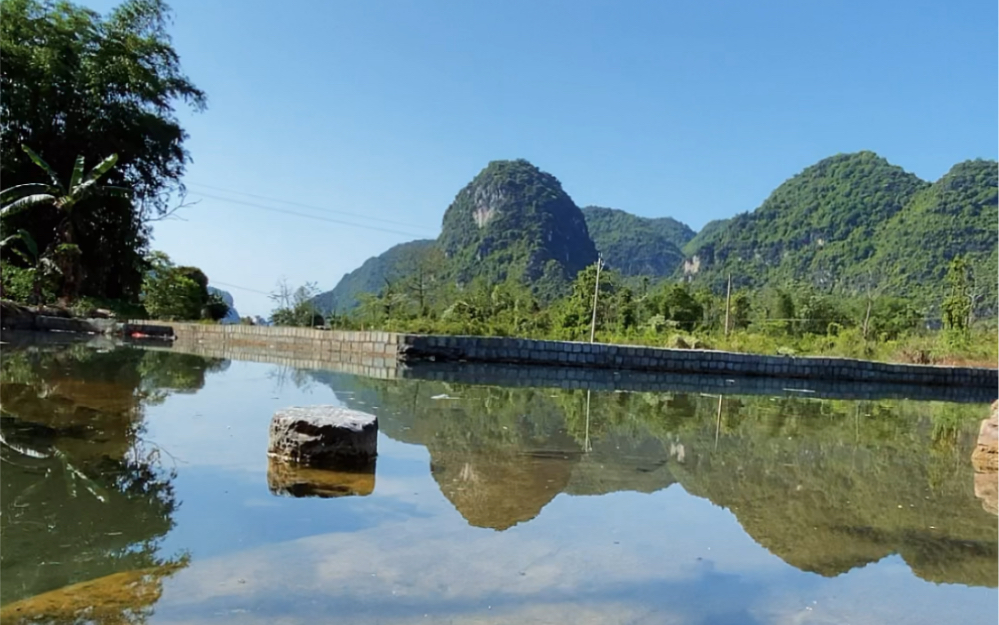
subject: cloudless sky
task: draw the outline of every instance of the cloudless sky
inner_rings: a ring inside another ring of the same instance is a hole
[[[268,314],[273,306],[266,296],[283,276],[294,286],[312,280],[325,291],[365,260],[399,242],[438,235],[442,214],[457,193],[492,159],[525,158],[556,176],[577,204],[617,207],[643,216],[672,216],[698,229],[711,220],[755,209],[781,182],[828,155],[867,149],[932,182],[962,159],[997,157],[997,4],[983,0],[925,1],[767,1],[343,0],[174,0],[173,38],[184,70],[209,97],[206,113],[180,112],[193,160],[184,179],[198,204],[155,226],[153,245],[180,263],[201,266],[214,284],[231,292],[240,314]],[[117,2],[92,0],[85,3],[103,13]]]

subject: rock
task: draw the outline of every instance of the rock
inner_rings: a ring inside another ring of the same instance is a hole
[[[13,302],[4,300],[0,302],[0,325],[3,329],[20,330],[26,330],[30,331],[35,329],[35,313],[26,307]]]
[[[999,471],[999,399],[992,404],[990,417],[982,422],[976,447],[972,455],[972,461],[976,470],[981,472],[988,471],[994,472]]]
[[[304,465],[334,467],[341,469],[352,466],[365,467],[372,463],[377,454],[377,416],[336,406],[288,407],[275,413],[271,421],[268,454],[273,457]]]
[[[367,496],[373,492],[375,481],[375,465],[373,461],[364,467],[354,467],[346,471],[315,468],[287,462],[273,457],[269,459],[267,478],[269,490],[276,495],[296,497],[311,497],[328,498],[348,496]]]

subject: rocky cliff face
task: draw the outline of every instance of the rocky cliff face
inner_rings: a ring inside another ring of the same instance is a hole
[[[445,213],[439,244],[449,260],[454,276],[459,283],[479,277],[492,281],[500,281],[512,276],[534,282],[545,276],[567,282],[586,266],[596,261],[597,251],[590,237],[583,214],[554,177],[524,160],[492,162],[461,190]]]

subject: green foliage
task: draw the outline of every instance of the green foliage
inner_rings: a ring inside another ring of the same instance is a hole
[[[209,293],[208,298],[201,312],[201,317],[207,320],[218,321],[224,318],[228,313],[230,307],[223,299],[221,295],[217,293]]]
[[[478,276],[496,284],[511,278],[532,285],[540,279],[547,283],[544,292],[535,289],[536,294],[544,298],[563,293],[578,271],[597,260],[596,249],[588,234],[583,214],[562,188],[558,180],[524,160],[492,162],[461,190],[445,212],[438,244],[448,259],[450,278],[462,286]]]
[[[685,271],[689,277],[721,293],[726,274],[731,272],[737,285],[763,287],[792,283],[819,288],[825,293],[905,297],[917,308],[937,311],[943,297],[942,284],[948,261],[958,255],[966,257],[979,278],[968,287],[973,314],[993,316],[997,305],[996,270],[999,246],[995,234],[997,219],[997,163],[979,160],[960,163],[931,186],[867,151],[825,159],[784,183],[755,211],[720,224],[711,223],[684,249],[690,260]]]
[[[189,320],[202,318],[202,312],[209,300],[207,289],[207,279],[200,270],[190,267],[177,267],[172,263],[167,255],[160,252],[153,252],[148,259],[150,268],[143,282],[141,300],[149,316],[155,319],[178,320]]]
[[[839,286],[848,267],[868,259],[874,252],[873,235],[880,224],[897,213],[914,194],[926,187],[926,183],[870,152],[831,156],[806,169],[778,187],[759,208],[751,213],[739,215],[698,243],[697,255],[700,265],[695,278],[720,291],[729,272],[738,286],[772,284],[789,281],[801,281],[826,289]]]
[[[668,217],[655,219],[639,217],[621,210],[591,206],[582,209],[590,236],[609,267],[618,271],[624,276],[648,276],[660,278],[672,275],[683,262],[683,254],[680,248],[694,237],[694,232],[685,224]]]
[[[389,282],[393,281],[411,269],[414,257],[433,246],[434,240],[418,240],[394,246],[385,252],[366,261],[357,269],[345,275],[331,291],[323,292],[316,296],[314,302],[317,309],[323,313],[328,314],[333,312],[342,313],[355,309],[360,303],[359,296],[363,293],[377,293]]]
[[[964,339],[971,323],[972,305],[970,295],[970,286],[973,281],[970,267],[966,260],[960,257],[956,257],[951,262],[949,266],[946,280],[948,291],[947,295],[942,304],[943,324],[952,340],[957,341]]]
[[[61,241],[80,246],[82,267],[76,278],[81,294],[101,297],[138,299],[148,236],[147,219],[170,209],[171,191],[178,188],[188,156],[183,144],[187,136],[175,116],[175,105],[185,103],[200,111],[206,98],[183,74],[167,30],[170,12],[162,0],[127,0],[105,16],[69,2],[43,2],[36,0],[4,0],[0,34],[0,85],[4,140],[0,145],[0,177],[7,188],[30,184],[46,185],[63,180],[51,172],[70,172],[70,187],[83,187],[89,183],[77,155],[120,155],[116,167],[105,174],[108,184],[131,189],[132,198],[106,195],[81,197],[73,208],[74,239]],[[11,215],[5,228],[28,230],[44,251],[65,234],[58,228],[67,216],[52,205]],[[20,146],[28,145],[45,158],[45,173]]]
[[[859,270],[872,273],[881,281],[883,292],[903,296],[921,304],[936,307],[944,296],[944,282],[950,260],[959,256],[968,262],[970,274],[968,293],[974,314],[994,316],[997,305],[997,245],[996,227],[999,216],[997,165],[995,161],[975,160],[958,163],[938,181],[913,196],[905,208],[879,227],[874,237],[875,253]]]
[[[696,235],[684,244],[681,249],[686,257],[695,256],[704,244],[713,240],[729,223],[731,219],[719,219],[710,221],[704,225],[702,229],[696,233]]]

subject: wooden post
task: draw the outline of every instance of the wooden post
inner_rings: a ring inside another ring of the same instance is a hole
[[[868,294],[868,298],[865,316],[862,328],[862,336],[865,341],[868,336],[869,323],[872,307],[872,300]]]
[[[728,274],[726,301],[725,324],[724,330],[726,338],[729,334],[730,330],[730,318],[731,296],[731,288],[732,284],[731,277],[731,273]]]
[[[602,257],[598,256],[596,272],[595,288],[593,300],[593,305],[591,323],[590,343],[594,343],[595,333],[595,326],[597,314],[597,305],[598,299],[600,274],[602,263]]]

